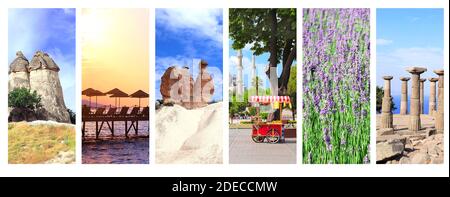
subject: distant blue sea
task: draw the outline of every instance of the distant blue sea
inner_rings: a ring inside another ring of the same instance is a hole
[[[393,114],[399,114],[400,112],[401,95],[393,95],[393,101],[395,104],[396,109],[393,112]],[[424,114],[428,114],[429,108],[429,97],[425,96],[424,97]],[[410,110],[410,99],[408,96],[408,113]]]

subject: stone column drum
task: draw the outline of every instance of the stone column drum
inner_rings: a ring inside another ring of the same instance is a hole
[[[424,114],[424,82],[427,80],[422,78],[420,80],[420,114]]]
[[[429,105],[429,112],[428,114],[432,116],[435,114],[436,108],[436,81],[438,81],[438,78],[429,78],[430,84],[430,88]]]
[[[384,95],[382,101],[382,105],[381,124],[381,128],[384,132],[389,130],[389,131],[393,130],[393,118],[391,108],[392,103],[391,102],[391,88],[390,80],[394,79],[393,78],[392,76],[384,76],[383,79],[385,80],[384,91]]]
[[[421,129],[420,110],[420,75],[428,69],[421,67],[409,67],[405,70],[412,74],[411,81],[411,89],[410,110],[410,117],[409,130],[413,132],[417,132]]]
[[[444,131],[444,86],[444,70],[442,69],[438,69],[440,70],[434,70],[435,73],[439,76],[438,85],[438,104],[435,119],[435,126],[437,133],[443,133]]]
[[[410,79],[410,77],[401,77],[400,80],[402,81],[401,94],[400,115],[406,115],[408,112],[407,107],[408,109],[408,82]]]

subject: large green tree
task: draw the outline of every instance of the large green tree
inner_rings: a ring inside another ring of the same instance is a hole
[[[384,88],[380,86],[377,86],[376,89],[376,109],[377,113],[381,113],[382,107],[382,101],[384,94]],[[391,112],[397,109],[394,102],[393,101],[393,97],[391,97]]]
[[[232,48],[236,50],[244,48],[246,44],[252,44],[251,51],[252,49],[254,55],[260,55],[267,52],[269,53],[269,65],[272,69],[276,69],[278,63],[281,63],[282,67],[282,72],[278,80],[278,95],[287,95],[288,83],[290,75],[290,70],[293,63],[296,58],[296,9],[285,9],[271,8],[269,9],[230,9],[229,14],[229,30],[230,36],[233,41]],[[269,71],[266,73],[270,79]]]
[[[292,66],[291,71],[290,78],[289,78],[287,94],[288,94],[291,100],[292,106],[293,116],[295,120],[296,108],[296,104],[297,92],[296,94],[297,88],[296,86],[297,82],[297,77],[296,79],[297,73],[297,66]]]

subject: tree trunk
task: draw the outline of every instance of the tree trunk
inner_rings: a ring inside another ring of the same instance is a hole
[[[283,67],[281,75],[279,81],[279,95],[285,95],[287,94],[288,84],[290,76],[290,71],[291,67],[296,55],[296,46],[293,46],[295,47],[291,50],[290,48],[285,48],[283,52],[283,54],[289,54],[287,57],[285,62],[283,62]]]
[[[269,15],[270,27],[270,37],[268,45],[269,45],[269,54],[270,52],[269,61],[269,67],[266,73],[270,81],[271,87],[271,94],[274,95],[279,95],[277,94],[278,88],[278,79],[276,74],[277,60],[277,10],[275,9],[271,9]],[[275,75],[274,74],[276,75],[272,78],[271,75]]]

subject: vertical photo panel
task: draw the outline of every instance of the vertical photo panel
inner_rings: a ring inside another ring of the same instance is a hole
[[[297,25],[297,10],[293,8],[273,8],[269,9],[229,9],[229,83],[229,159],[231,164],[295,164],[297,159],[296,142],[297,118],[296,114],[297,100],[297,64],[296,59],[297,49],[296,45],[297,41],[296,29]]]
[[[9,9],[8,30],[8,59],[9,63],[8,82],[8,160],[9,164],[70,164],[75,163],[75,121],[75,114],[77,110],[75,103],[75,64],[76,60],[75,37],[76,28],[75,21],[75,9]]]
[[[89,164],[149,164],[149,95],[149,42],[149,9],[82,9],[80,19],[80,32],[82,56],[82,127],[82,163]]]
[[[192,164],[223,164],[223,84],[223,9],[156,9],[156,27],[155,32],[156,54],[155,77],[156,101],[155,105],[156,113],[156,164],[173,164],[177,163]]]
[[[376,146],[377,156],[376,160],[377,164],[442,164],[444,160],[444,138],[443,134],[444,126],[444,56],[443,52],[444,42],[444,9],[377,9],[377,53],[376,100],[377,142]]]
[[[303,9],[303,99],[302,103],[303,111],[303,164],[370,164],[369,144],[370,140],[370,46],[370,9]]]

